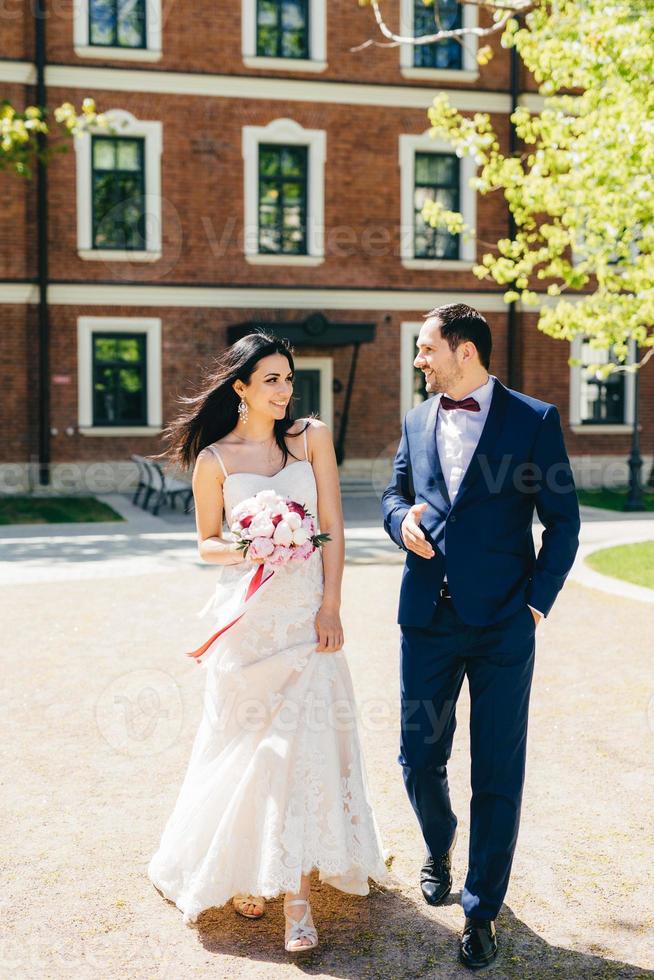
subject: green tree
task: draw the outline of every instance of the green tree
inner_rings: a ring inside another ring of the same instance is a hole
[[[654,95],[654,4],[649,0],[482,0],[476,5],[490,12],[489,26],[475,31],[480,36],[501,32],[501,45],[515,50],[540,87],[544,107],[537,113],[520,106],[511,117],[521,144],[515,154],[503,154],[487,113],[465,118],[449,102],[447,95],[440,91],[429,110],[432,136],[449,140],[459,156],[471,154],[480,168],[472,184],[480,194],[503,193],[514,220],[515,235],[498,241],[474,269],[476,275],[507,287],[503,298],[539,309],[538,328],[553,338],[568,340],[580,333],[589,336],[592,347],[614,347],[619,360],[625,362],[629,338],[648,350],[640,366],[654,354]],[[365,44],[425,43],[457,35],[463,43],[470,30],[438,31],[428,38],[412,39],[395,34],[385,23],[378,0],[359,0],[362,6],[370,2],[385,42],[370,41]],[[424,214],[431,223],[468,234],[461,215],[448,212],[430,201]],[[477,59],[483,63],[493,55],[489,47],[481,47]],[[536,292],[546,292],[550,298],[546,305]],[[617,369],[610,364],[601,373]]]
[[[40,157],[46,161],[55,153],[68,149],[67,142],[47,143],[44,147],[39,145],[39,134],[48,134],[53,130],[48,121],[49,113],[47,109],[32,105],[19,112],[7,99],[0,102],[0,170],[12,168],[17,175],[27,177],[31,176],[31,160]],[[53,115],[56,126],[55,132],[66,137],[72,137],[90,127],[107,128],[107,121],[101,113],[97,113],[94,99],[84,98],[79,115],[72,103],[66,102],[54,109]]]

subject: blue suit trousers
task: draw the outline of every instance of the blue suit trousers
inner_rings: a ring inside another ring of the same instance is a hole
[[[456,725],[456,704],[465,675],[468,680],[470,700],[471,795],[468,871],[460,902],[467,917],[495,920],[507,890],[518,833],[525,768],[529,701],[535,654],[535,622],[528,606],[492,625],[472,626],[462,622],[450,600],[440,599],[430,625],[401,627],[401,749],[399,758],[409,799],[417,816],[429,854],[439,856],[450,848],[458,822],[450,802],[447,771]]]

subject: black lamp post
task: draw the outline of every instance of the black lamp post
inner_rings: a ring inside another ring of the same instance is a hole
[[[642,511],[646,510],[644,501],[641,474],[643,463],[639,448],[639,381],[640,369],[635,371],[634,397],[634,414],[632,434],[631,451],[628,463],[629,467],[629,487],[627,499],[624,505],[624,511]],[[639,349],[636,345],[635,363],[639,362]]]

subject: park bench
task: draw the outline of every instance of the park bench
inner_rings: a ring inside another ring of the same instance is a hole
[[[177,497],[181,496],[184,502],[184,513],[189,512],[193,494],[191,485],[187,482],[173,478],[165,474],[161,465],[142,456],[133,453],[131,457],[138,467],[138,483],[133,498],[133,503],[138,504],[141,493],[145,494],[140,505],[147,511],[150,500],[153,496],[152,514],[157,515],[161,504],[167,501],[175,510]]]

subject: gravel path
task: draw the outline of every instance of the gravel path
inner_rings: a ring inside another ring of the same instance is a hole
[[[456,963],[457,933],[462,921],[458,894],[466,872],[468,812],[467,691],[462,692],[449,780],[461,830],[454,860],[455,887],[447,905],[433,910],[423,904],[415,880],[423,851],[396,760],[398,712],[396,600],[401,569],[396,564],[358,565],[346,567],[344,618],[350,663],[359,700],[371,787],[386,845],[393,854],[394,885],[365,899],[346,897],[325,886],[315,888],[313,906],[323,945],[300,965],[289,961],[281,948],[281,901],[270,902],[265,920],[247,923],[229,910],[207,910],[195,928],[184,927],[180,912],[154,889],[144,873],[179,788],[201,711],[203,672],[181,654],[204,639],[205,624],[194,615],[212,590],[215,570],[195,565],[138,576],[3,586],[5,736],[2,741],[3,819],[0,824],[3,862],[1,976],[16,978],[280,978],[300,975],[346,978],[456,978],[471,975]],[[497,923],[502,953],[488,972],[500,978],[654,978],[654,884],[652,873],[654,694],[651,649],[651,606],[568,584],[548,621],[539,626],[522,827],[507,902]]]

